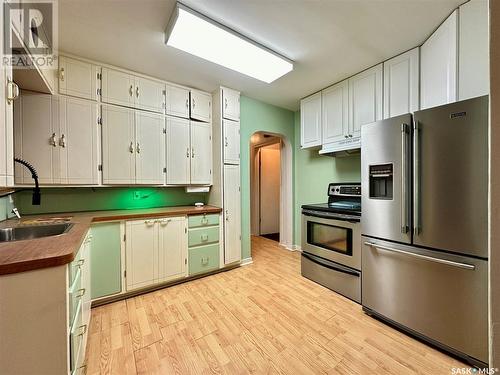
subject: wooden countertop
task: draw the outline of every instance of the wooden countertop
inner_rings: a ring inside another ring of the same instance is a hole
[[[35,215],[24,216],[21,220],[10,219],[0,223],[0,228],[19,226],[28,225],[28,222],[36,219],[63,218],[71,217],[72,228],[66,234],[33,239],[0,243],[0,275],[18,273],[43,268],[63,265],[71,262],[75,257],[92,223],[156,217],[180,216],[222,212],[222,208],[211,206],[198,207],[190,206],[175,206],[169,207],[146,209],[122,210],[87,212],[57,214]]]

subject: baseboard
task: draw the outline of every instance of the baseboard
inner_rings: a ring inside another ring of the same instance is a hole
[[[292,247],[294,252],[295,251],[302,252],[301,246],[297,245],[293,245]]]
[[[242,259],[240,263],[241,266],[245,266],[253,263],[253,261],[252,257],[247,257],[249,258]]]

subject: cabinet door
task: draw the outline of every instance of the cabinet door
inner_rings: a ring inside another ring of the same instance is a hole
[[[384,62],[384,117],[385,119],[419,110],[419,47],[409,51]]]
[[[421,47],[420,86],[421,90],[420,95],[421,110],[457,101],[457,22],[458,14],[455,10],[448,18],[430,37]]]
[[[59,151],[58,140],[60,135],[59,130],[59,108],[58,97],[47,94],[40,94],[28,92],[23,92],[20,98],[15,102],[14,111],[15,156],[25,160],[34,166],[38,174],[40,184],[51,184],[59,182]],[[33,181],[30,173],[27,168],[16,163],[15,170],[15,181],[18,184],[29,183]]]
[[[119,222],[106,223],[91,225],[92,237],[90,259],[91,267],[91,295],[92,299],[96,299],[115,294],[120,293],[122,289],[121,240],[123,235],[121,231]]]
[[[320,92],[301,100],[300,104],[301,124],[301,148],[308,148],[321,145],[321,107],[322,103],[321,96],[321,92]]]
[[[135,221],[126,221],[126,279],[127,291],[155,284],[158,280],[158,227],[154,220],[139,220]]]
[[[164,174],[163,170],[165,166],[165,133],[164,135],[165,123],[164,116],[160,114],[149,113],[140,111],[135,111],[136,139],[136,184],[164,184]]]
[[[98,150],[100,150],[100,144],[98,140],[98,105],[96,102],[83,99],[62,96],[59,98],[60,122],[60,133],[58,139],[58,147],[60,154],[61,183],[72,184],[98,184]]]
[[[64,56],[61,56],[59,60],[59,93],[91,100],[97,100],[98,96],[98,90],[100,87],[100,82],[99,77],[101,72],[101,68],[92,64]]]
[[[169,115],[186,118],[189,118],[189,89],[184,88],[180,87],[167,85],[166,88],[166,114]]]
[[[135,85],[134,76],[127,73],[112,69],[106,68],[102,68],[102,101],[106,103],[132,107],[134,106],[135,98]]]
[[[177,278],[185,277],[187,269],[187,246],[186,217],[174,217],[172,218],[164,218],[158,220],[159,234],[159,282],[168,281]]]
[[[229,164],[240,164],[240,123],[235,121],[227,120],[223,120],[224,146],[224,163]]]
[[[237,91],[225,88],[223,88],[223,118],[236,121],[240,121],[240,93]]]
[[[89,232],[81,247],[83,263],[81,270],[82,274],[81,278],[82,294],[83,292],[82,301],[82,316],[83,324],[88,326],[90,320],[91,298],[91,274],[90,255],[90,251],[92,236]]]
[[[459,61],[458,65],[459,73],[459,100],[463,100],[479,96],[486,95],[489,93],[489,55],[488,4],[488,0],[472,0],[459,7]]]
[[[164,96],[165,84],[155,81],[140,77],[135,77],[135,107],[141,109],[161,113],[163,113],[164,103]]]
[[[344,139],[344,137],[348,135],[348,110],[349,108],[348,81],[346,80],[322,91],[322,144],[326,144]]]
[[[240,169],[239,165],[224,165],[224,220],[224,261],[226,265],[241,260],[241,210],[240,187]]]
[[[134,110],[115,106],[102,106],[102,148],[103,170],[103,184],[135,184],[135,139]]]
[[[349,79],[349,93],[350,97],[349,104],[349,125],[350,130],[348,135],[350,138],[355,137],[360,137],[361,129],[362,125],[371,123],[382,119],[382,100],[383,96],[382,85],[382,63]]]
[[[190,121],[184,119],[171,117],[167,117],[166,152],[166,163],[167,167],[166,178],[167,184],[176,185],[188,185],[190,182],[190,159],[191,154],[190,145]]]
[[[206,122],[211,122],[211,103],[212,99],[210,94],[195,90],[191,90],[190,94],[191,100],[191,110],[190,117],[193,119]]]
[[[212,149],[211,124],[207,123],[191,122],[191,184],[208,185],[212,184]]]

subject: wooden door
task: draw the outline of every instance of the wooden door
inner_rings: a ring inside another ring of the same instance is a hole
[[[190,136],[191,144],[191,184],[206,185],[210,185],[212,182],[212,148],[211,123],[191,122],[191,138]]]
[[[237,91],[225,88],[223,88],[223,118],[235,121],[240,121],[240,93]]]
[[[187,235],[186,231],[187,225],[185,217],[174,217],[158,219],[159,237],[159,282],[167,281],[178,278],[185,277],[187,270]]]
[[[126,108],[114,106],[102,106],[102,149],[103,171],[103,184],[135,184],[135,155],[136,149],[134,115],[134,110]]]
[[[189,89],[176,86],[166,85],[166,114],[169,115],[185,118],[189,118],[189,111],[190,107],[189,102]]]
[[[190,121],[184,119],[172,117],[167,117],[166,120],[167,125],[166,144],[166,166],[167,164],[166,179],[168,185],[186,185],[190,184],[190,161],[191,157],[190,138]]]
[[[136,143],[135,152],[136,168],[136,184],[147,184],[151,185],[158,184],[163,184],[165,181],[164,173],[165,163],[165,136],[164,132],[165,126],[165,120],[163,115],[159,114],[143,112],[144,111],[135,111]]]
[[[223,120],[223,134],[224,156],[224,164],[240,164],[240,123],[235,121],[227,120]]]

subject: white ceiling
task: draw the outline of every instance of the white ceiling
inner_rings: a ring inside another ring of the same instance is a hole
[[[294,110],[298,109],[299,99],[406,50],[421,44],[432,32],[463,0],[183,0],[185,4],[289,58],[295,62],[294,71],[269,84],[261,82],[175,49],[164,44],[164,31],[175,4],[173,0],[59,0],[59,47],[64,51],[133,70],[163,79],[212,92],[217,86],[222,85],[240,90],[243,94],[275,105]]]

